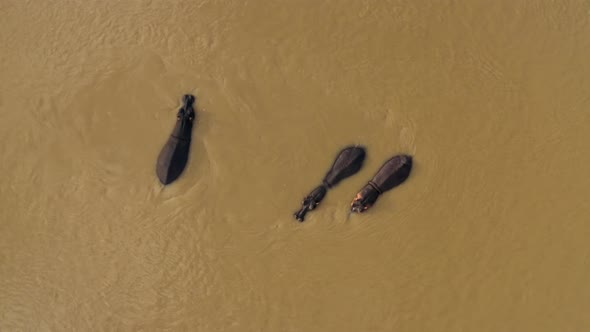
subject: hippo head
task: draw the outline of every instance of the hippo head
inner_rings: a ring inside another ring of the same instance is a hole
[[[327,192],[327,188],[325,185],[321,185],[316,188],[306,197],[304,199],[302,203],[302,207],[299,211],[295,213],[295,217],[298,221],[303,222],[306,215],[308,211],[314,210],[324,198]]]
[[[189,129],[192,128],[192,124],[194,120],[195,116],[195,112],[193,106],[194,100],[195,102],[195,97],[191,95],[185,95],[183,98],[183,102],[184,104],[182,108],[180,108],[177,114],[177,121],[180,121],[181,127]]]
[[[372,206],[380,195],[376,189],[369,185],[367,185],[358,193],[354,199],[351,204],[351,212],[362,213]]]

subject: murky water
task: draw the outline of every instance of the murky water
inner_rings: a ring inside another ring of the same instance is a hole
[[[590,141],[590,2],[584,1],[212,1],[1,1],[0,10],[0,331],[590,331],[590,179],[588,172]],[[198,115],[189,165],[181,179],[163,189],[155,175],[155,160],[173,125],[183,93],[196,94]],[[300,224],[293,217],[304,195],[321,181],[337,152],[347,144],[365,144],[368,154],[364,169],[329,192],[321,205]],[[410,153],[416,159],[412,175],[405,184],[382,196],[368,213],[347,218],[350,201],[387,158],[399,153]]]

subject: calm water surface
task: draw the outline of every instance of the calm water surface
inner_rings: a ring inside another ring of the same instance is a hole
[[[590,141],[590,5],[589,1],[389,1],[382,0],[194,1],[2,0],[0,10],[0,331],[590,331],[590,179],[588,172]],[[179,181],[163,189],[155,175],[155,160],[173,125],[183,93],[196,94],[198,114],[189,166]],[[329,192],[322,204],[301,225],[293,217],[304,195],[320,182],[338,150],[349,144],[365,144],[368,154],[364,169]],[[367,214],[348,217],[349,202],[387,158],[399,153],[414,154],[415,166],[407,183],[384,195]]]

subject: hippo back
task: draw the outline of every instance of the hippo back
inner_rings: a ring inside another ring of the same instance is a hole
[[[337,157],[330,170],[325,176],[323,181],[328,187],[332,187],[338,184],[342,180],[357,173],[362,167],[366,154],[364,147],[352,146],[354,147],[348,147],[342,150]]]
[[[401,184],[409,177],[412,166],[412,157],[408,155],[398,155],[385,162],[371,181],[382,193],[393,188]]]

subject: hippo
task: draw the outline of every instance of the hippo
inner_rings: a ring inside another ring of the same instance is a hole
[[[160,152],[157,160],[156,171],[158,178],[162,184],[167,185],[176,180],[184,170],[188,160],[192,135],[192,130],[195,113],[193,106],[196,98],[192,95],[188,94],[183,96],[183,101],[184,105],[179,110],[177,114],[177,120],[174,129]]]
[[[409,177],[412,166],[412,157],[408,155],[403,154],[401,155],[397,155],[386,161],[376,174],[358,193],[351,204],[351,212],[362,213],[364,212],[374,204],[379,196],[385,192],[394,188],[401,184]]]
[[[293,215],[298,221],[303,222],[307,212],[315,209],[325,196],[328,190],[335,186],[344,179],[353,175],[361,169],[366,155],[365,148],[358,146],[350,146],[345,148],[339,153],[332,166],[323,179],[322,184],[312,190],[310,194],[304,198],[301,209]]]

